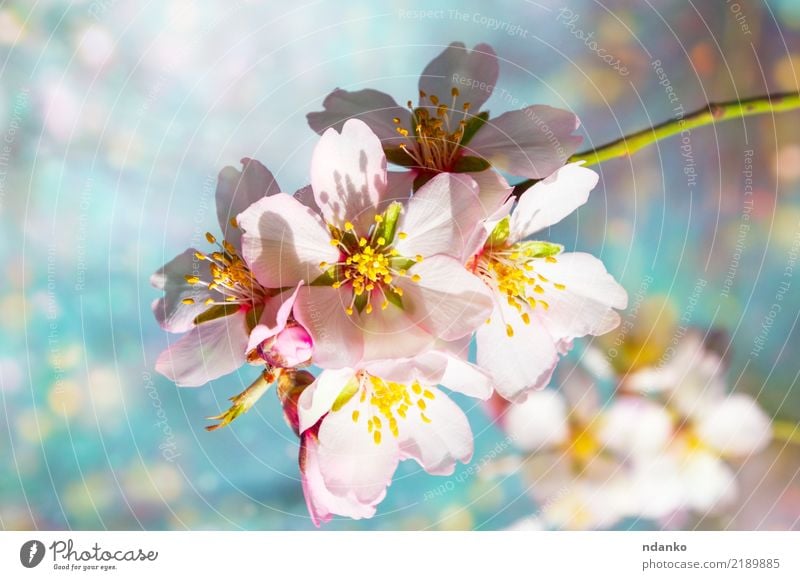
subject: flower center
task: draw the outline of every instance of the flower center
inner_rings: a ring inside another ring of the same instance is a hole
[[[420,90],[420,107],[414,109],[411,100],[407,104],[411,112],[411,129],[400,126],[402,120],[396,117],[392,120],[397,125],[396,130],[402,137],[408,137],[412,132],[417,147],[409,147],[404,143],[398,146],[420,167],[438,171],[446,171],[452,168],[458,156],[467,125],[466,116],[470,107],[470,103],[464,103],[460,111],[456,109],[456,101],[460,91],[455,86],[451,90],[452,101],[450,107],[443,103],[436,95],[428,95]],[[427,98],[429,105],[422,105]]]
[[[395,438],[399,437],[398,417],[404,420],[412,410],[418,411],[423,422],[430,423],[431,419],[424,413],[427,408],[427,400],[432,400],[436,397],[433,392],[423,387],[416,381],[408,385],[401,383],[386,381],[378,377],[364,373],[361,378],[360,393],[360,401],[363,403],[369,400],[370,416],[366,424],[368,432],[372,434],[375,444],[381,444],[383,428],[387,428]],[[353,410],[352,419],[354,423],[358,423],[360,418],[360,410]]]
[[[209,297],[205,301],[206,305],[227,305],[231,304],[252,305],[264,298],[267,291],[257,282],[252,273],[242,258],[238,254],[232,244],[225,240],[220,244],[211,233],[206,233],[206,238],[209,243],[217,245],[218,250],[207,254],[196,252],[194,257],[199,261],[205,261],[209,263],[209,269],[210,281],[204,280],[198,275],[188,274],[184,277],[188,283],[194,286],[203,286],[222,295],[222,301]],[[183,304],[194,304],[195,300],[191,298],[185,298]]]
[[[409,270],[424,259],[422,255],[409,258],[400,255],[399,251],[393,247],[394,238],[405,239],[408,235],[403,232],[395,232],[396,222],[400,212],[401,204],[392,204],[384,213],[376,215],[374,223],[365,235],[360,235],[352,223],[346,222],[343,229],[328,225],[331,236],[331,245],[340,248],[340,259],[334,264],[323,262],[318,265],[326,272],[312,284],[327,284],[337,289],[342,287],[352,290],[351,302],[345,309],[348,315],[353,315],[355,311],[370,314],[373,310],[373,302],[379,302],[381,309],[387,309],[390,303],[402,308],[403,289],[395,283],[397,279],[408,278],[413,282],[419,282],[421,278],[418,274],[409,274]]]
[[[546,242],[528,241],[511,244],[504,244],[499,247],[486,247],[482,253],[472,259],[468,267],[502,295],[510,306],[516,309],[524,324],[530,324],[529,310],[541,306],[546,311],[550,305],[544,298],[548,285],[557,290],[564,290],[567,286],[550,280],[534,270],[537,259],[554,264],[557,260],[555,256],[560,250],[560,246]],[[511,338],[514,334],[514,329],[510,321],[505,321],[507,335]]]

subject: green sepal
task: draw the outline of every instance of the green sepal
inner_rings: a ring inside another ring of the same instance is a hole
[[[471,117],[464,127],[464,132],[460,141],[462,147],[469,143],[469,142],[486,122],[489,118],[489,111],[484,111]]]
[[[490,168],[492,166],[489,162],[482,158],[471,156],[461,156],[455,163],[451,169],[455,173],[471,172],[471,173],[483,171]]]
[[[435,176],[438,174],[430,171],[424,171],[426,172],[419,173],[414,180],[412,188],[414,193],[416,192]]]
[[[344,387],[333,403],[331,410],[335,412],[338,411],[347,404],[358,391],[359,387],[358,383],[354,377],[344,386]]]
[[[248,330],[252,331],[253,329],[258,323],[265,308],[262,304],[256,307],[249,310],[246,315],[246,322]]]
[[[557,255],[561,253],[564,248],[562,245],[543,241],[525,241],[517,243],[517,245],[521,251],[529,250],[531,253],[533,258],[543,258]]]
[[[331,267],[322,274],[313,280],[310,284],[310,286],[332,286],[337,280],[335,267]]]
[[[406,167],[415,167],[417,163],[402,147],[388,147],[383,150],[387,160],[391,163]]]
[[[366,306],[368,302],[368,293],[364,291],[361,295],[356,295],[354,301],[354,305],[356,309],[359,313],[363,312],[363,311]]]
[[[403,206],[400,202],[391,202],[382,215],[383,219],[378,225],[375,234],[375,239],[383,237],[385,241],[384,246],[389,246],[394,240],[397,230],[397,223],[402,212]]]
[[[239,304],[219,304],[211,307],[195,317],[194,322],[196,325],[215,320],[235,313],[239,311],[241,307]]]
[[[402,297],[390,288],[384,288],[384,294],[388,302],[404,311],[404,307]]]
[[[391,258],[390,262],[393,270],[404,270],[408,271],[411,267],[417,264],[416,260],[400,256]]]
[[[510,221],[509,217],[505,217],[497,223],[488,238],[485,244],[486,247],[497,247],[505,244],[510,234]]]

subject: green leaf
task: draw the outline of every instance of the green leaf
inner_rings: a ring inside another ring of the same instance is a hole
[[[509,217],[505,217],[497,223],[488,238],[485,246],[490,247],[496,247],[505,244],[510,233],[510,221]]]
[[[462,147],[469,143],[469,142],[489,118],[489,111],[484,111],[472,117],[467,121],[462,138],[461,137],[460,144]]]
[[[405,150],[399,147],[388,147],[384,149],[384,151],[386,157],[389,162],[406,167],[414,167],[417,163]]]
[[[456,173],[467,172],[479,172],[490,168],[491,164],[484,159],[472,156],[462,156],[457,160],[452,169],[452,171]]]
[[[194,318],[194,324],[200,324],[218,319],[235,313],[239,311],[241,307],[239,304],[219,304],[211,307]]]
[[[337,280],[335,267],[331,267],[322,274],[313,280],[310,284],[312,286],[332,286]]]

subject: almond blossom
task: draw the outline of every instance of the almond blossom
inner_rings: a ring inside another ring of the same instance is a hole
[[[312,385],[300,393],[296,404],[298,429],[301,439],[300,461],[305,498],[315,525],[330,520],[334,514],[358,519],[371,517],[384,496],[400,460],[413,459],[430,474],[450,475],[458,462],[468,463],[473,453],[472,434],[466,417],[459,407],[435,385],[439,384],[466,395],[486,399],[491,393],[491,381],[478,368],[455,357],[435,350],[415,358],[375,361],[357,369],[349,368],[323,371]]]
[[[354,367],[362,361],[413,356],[431,347],[435,340],[457,340],[472,333],[486,318],[492,305],[488,289],[460,263],[468,238],[483,215],[475,182],[468,177],[446,174],[434,178],[403,204],[392,200],[387,180],[386,159],[377,136],[360,120],[345,122],[340,133],[331,129],[321,137],[312,158],[310,191],[318,212],[288,194],[278,194],[260,199],[239,216],[238,222],[243,230],[243,255],[255,277],[264,288],[299,288],[292,314],[312,337],[314,364],[324,368]]]
[[[498,219],[501,213],[488,220],[472,241],[473,253],[467,262],[468,269],[478,275],[493,292],[493,312],[476,333],[478,364],[492,374],[498,392],[509,401],[523,401],[532,390],[543,388],[549,382],[560,356],[571,348],[573,339],[588,335],[601,335],[615,328],[621,319],[614,309],[624,309],[627,304],[627,293],[606,270],[602,262],[589,254],[564,252],[563,246],[545,241],[532,241],[527,238],[558,222],[587,201],[590,192],[598,180],[598,174],[576,163],[565,166],[527,190],[520,198],[512,214]],[[504,206],[507,215],[510,204]]]
[[[348,119],[361,119],[379,136],[390,162],[406,167],[408,171],[392,173],[390,177],[398,190],[416,189],[439,172],[466,172],[480,184],[482,198],[490,207],[504,200],[510,191],[507,182],[498,172],[486,170],[491,166],[517,176],[540,179],[546,177],[563,165],[583,139],[573,134],[579,125],[578,117],[567,111],[543,105],[528,106],[490,119],[489,112],[480,110],[494,90],[499,72],[497,57],[491,45],[479,44],[469,51],[463,43],[453,42],[424,68],[419,81],[419,98],[416,108],[410,99],[403,108],[389,95],[373,89],[350,91],[337,89],[328,95],[323,102],[324,110],[308,114],[309,125],[320,134],[330,127],[340,129]]]
[[[298,339],[298,333],[290,319],[291,309],[297,293],[296,288],[265,287],[256,280],[241,256],[241,233],[236,225],[235,216],[252,203],[278,193],[279,189],[272,174],[258,160],[242,159],[242,172],[228,166],[220,172],[216,194],[217,215],[224,238],[221,242],[211,233],[206,234],[207,241],[217,247],[214,251],[206,253],[190,248],[159,269],[151,278],[152,285],[164,292],[164,296],[153,302],[153,312],[160,325],[169,332],[186,334],[162,352],[156,363],[156,370],[180,386],[199,386],[232,372],[248,362],[265,363],[261,355],[269,351],[260,346],[263,341],[280,339],[282,351],[291,350],[288,344]],[[295,352],[293,363],[301,362]]]

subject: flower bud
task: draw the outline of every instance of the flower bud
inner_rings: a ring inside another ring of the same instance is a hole
[[[304,365],[310,361],[312,353],[312,339],[306,330],[301,325],[291,323],[278,334],[262,342],[257,348],[259,356],[270,366],[281,368],[292,368]]]

